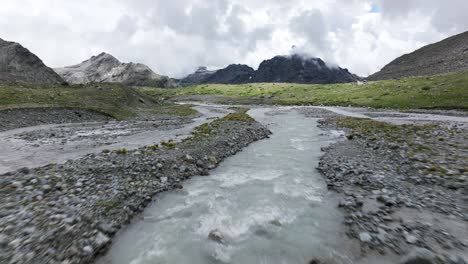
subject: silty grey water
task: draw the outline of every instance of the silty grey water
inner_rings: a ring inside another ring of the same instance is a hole
[[[167,130],[155,128],[148,126],[136,132],[134,131],[136,122],[109,122],[107,123],[97,122],[43,125],[16,129],[8,131],[0,132],[0,145],[2,149],[0,153],[0,174],[18,169],[24,167],[36,167],[46,165],[52,163],[62,163],[69,159],[75,159],[90,153],[98,153],[105,149],[114,150],[123,148],[130,149],[134,149],[145,146],[156,144],[162,141],[173,140],[177,141],[189,136],[194,128],[215,118],[224,116],[230,111],[226,109],[221,109],[207,106],[201,107],[193,107],[202,115],[196,118],[190,123],[180,125],[178,129]],[[65,129],[71,133],[67,137],[67,144],[62,144],[62,138],[42,138],[43,143],[39,144],[36,142],[31,143],[17,137],[19,134],[26,132],[43,132],[52,131],[53,128]],[[89,137],[91,135],[100,135],[104,138]],[[107,141],[106,136],[112,139]]]
[[[317,119],[308,118],[291,108],[272,109],[259,108],[249,111],[250,115],[270,128],[274,134],[270,138],[253,144],[237,155],[227,159],[207,177],[195,177],[185,182],[183,190],[168,192],[157,197],[156,201],[144,212],[142,218],[132,224],[118,235],[108,254],[97,263],[133,264],[160,263],[273,263],[307,263],[313,258],[317,257],[337,263],[352,263],[349,246],[342,229],[342,216],[336,208],[336,198],[328,192],[323,177],[315,170],[321,153],[321,147],[330,143],[333,138],[317,128]],[[219,243],[208,238],[209,233],[217,229],[223,237],[223,242]]]

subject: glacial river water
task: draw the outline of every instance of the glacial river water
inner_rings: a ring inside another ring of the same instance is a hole
[[[273,109],[257,108],[249,112],[255,119],[268,126],[273,133],[271,138],[254,143],[236,155],[227,159],[207,177],[195,177],[185,182],[183,190],[167,192],[157,197],[155,202],[144,212],[141,218],[119,233],[109,252],[97,263],[137,264],[176,263],[180,264],[233,263],[304,264],[315,258],[331,260],[335,263],[352,263],[350,245],[342,229],[342,216],[336,206],[336,197],[327,191],[324,179],[316,169],[321,152],[321,148],[337,138],[331,133],[324,134],[317,126],[317,119],[307,117],[290,108]],[[214,230],[223,237],[221,243],[211,240],[207,237]]]

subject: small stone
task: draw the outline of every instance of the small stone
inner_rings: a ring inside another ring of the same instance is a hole
[[[17,188],[22,188],[23,186],[23,184],[21,182],[17,181],[13,181],[12,183],[11,181],[11,184],[14,188],[19,189]]]
[[[75,219],[71,217],[67,217],[69,218],[65,218],[63,221],[64,223],[72,225],[70,224],[73,224],[75,221]]]
[[[415,244],[418,240],[418,238],[416,236],[408,234],[406,234],[405,237],[406,242],[410,244]]]
[[[115,233],[115,229],[109,224],[105,223],[100,223],[97,228],[101,231],[106,234],[110,234],[111,235]]]
[[[370,242],[372,240],[372,236],[367,232],[362,232],[359,234],[359,238],[361,242]]]
[[[92,247],[88,245],[89,246],[85,246],[83,249],[83,253],[86,255],[92,255],[94,251]]]
[[[213,230],[209,233],[208,238],[209,239],[215,242],[219,243],[223,243],[223,236],[221,232],[217,229],[216,229],[214,230]]]
[[[277,226],[282,226],[281,222],[280,221],[275,219],[275,220],[270,221],[270,224]]]
[[[104,233],[98,232],[98,234],[96,236],[95,241],[94,241],[97,248],[99,249],[105,246],[110,242],[110,238],[103,234]]]
[[[19,173],[25,174],[29,174],[30,173],[30,169],[26,167],[24,167],[17,170]]]

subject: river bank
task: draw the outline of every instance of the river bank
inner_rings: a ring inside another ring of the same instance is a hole
[[[343,198],[339,205],[345,213],[345,224],[348,230],[347,235],[360,242],[365,254],[399,255],[403,264],[412,262],[405,262],[404,258],[419,255],[428,263],[465,263],[467,258],[468,236],[468,186],[466,142],[468,134],[466,128],[457,126],[419,125],[392,125],[376,121],[352,118],[332,118],[320,122],[323,129],[344,129],[347,133],[347,139],[334,144],[324,149],[325,153],[320,162],[319,169],[326,177],[329,189],[340,193]]]
[[[225,158],[234,154],[252,142],[267,137],[270,132],[260,124],[247,118],[242,118],[245,114],[230,115],[199,127],[191,137],[179,143],[167,141],[154,145],[133,150],[122,149],[87,155],[79,159],[32,169],[25,168],[2,175],[0,181],[1,212],[0,223],[0,263],[88,263],[102,250],[106,249],[116,231],[127,223],[151,201],[155,194],[171,189],[181,189],[180,182],[194,175],[205,175]]]

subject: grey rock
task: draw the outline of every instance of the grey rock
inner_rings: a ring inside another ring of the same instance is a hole
[[[19,173],[25,174],[29,174],[30,173],[30,169],[26,167],[24,167],[17,170]]]
[[[213,230],[209,233],[208,238],[210,240],[219,243],[223,243],[224,237],[221,232],[217,229]]]
[[[415,244],[418,240],[419,239],[415,236],[410,234],[405,234],[405,239],[407,243],[411,244]]]
[[[399,263],[402,264],[434,264],[436,260],[436,256],[434,253],[427,249],[421,248],[415,248],[407,255],[402,258]]]
[[[367,232],[363,232],[359,233],[359,238],[361,242],[370,242],[372,240],[372,236]]]
[[[83,247],[83,249],[82,249],[84,254],[87,255],[91,255],[95,252],[94,251],[93,247],[88,245],[88,246]]]
[[[104,233],[99,232],[98,233],[95,238],[94,242],[97,248],[99,249],[105,246],[110,242],[110,238],[103,234]]]
[[[112,226],[112,225],[105,223],[101,223],[98,225],[98,229],[106,234],[111,234],[111,235],[115,233],[115,229]]]

